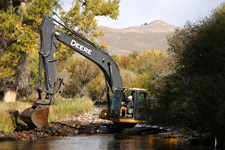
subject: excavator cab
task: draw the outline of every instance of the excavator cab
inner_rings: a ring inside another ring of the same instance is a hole
[[[150,107],[150,103],[149,94],[145,89],[135,88],[117,88],[114,93],[113,96],[111,103],[111,106],[109,111],[103,110],[101,114],[100,113],[100,118],[104,119],[108,118],[115,124],[134,126],[138,123],[149,123],[150,121],[150,115],[147,111],[146,107]],[[133,105],[132,107],[128,106],[124,105],[125,102],[125,104],[129,104],[129,102],[128,97],[132,96]],[[120,108],[124,106],[127,108],[125,110]],[[109,114],[106,113],[109,112]]]

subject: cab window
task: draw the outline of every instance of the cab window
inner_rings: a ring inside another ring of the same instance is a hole
[[[146,101],[148,98],[148,94],[145,92],[139,92],[138,97],[138,106],[140,107],[145,105]]]
[[[111,105],[111,109],[113,109],[117,110],[120,106],[120,99],[123,93],[124,92],[117,90],[119,91],[117,91],[114,93]]]

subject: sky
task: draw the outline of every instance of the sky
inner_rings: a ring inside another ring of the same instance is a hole
[[[218,7],[221,3],[225,2],[225,0],[121,0],[120,5],[120,15],[117,20],[113,20],[109,18],[103,17],[98,17],[98,24],[104,26],[119,29],[125,28],[133,26],[139,26],[145,23],[149,23],[157,20],[161,20],[172,25],[182,27],[186,24],[187,20],[193,23],[200,20],[206,16],[210,16],[212,10]],[[72,0],[61,0],[64,9],[67,10],[72,6]]]

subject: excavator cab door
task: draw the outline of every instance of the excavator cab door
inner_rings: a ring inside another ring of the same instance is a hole
[[[137,120],[145,120],[149,119],[149,115],[147,114],[150,114],[146,111],[149,109],[145,109],[149,106],[150,108],[150,104],[149,95],[147,91],[137,91],[136,100],[135,118]]]

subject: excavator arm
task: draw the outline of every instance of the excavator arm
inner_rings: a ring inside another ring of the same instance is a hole
[[[44,90],[40,88],[37,89],[39,97],[34,102],[32,107],[27,109],[23,111],[21,115],[21,119],[25,122],[31,127],[43,127],[48,125],[47,119],[48,121],[49,105],[54,103],[56,97],[62,92],[64,84],[66,83],[69,77],[69,73],[62,73],[57,76],[56,74],[57,70],[57,61],[55,57],[56,51],[57,40],[68,46],[83,56],[96,64],[101,70],[104,74],[106,82],[106,89],[108,105],[109,109],[110,107],[109,87],[113,93],[117,87],[123,87],[119,69],[117,65],[111,57],[97,45],[87,39],[78,33],[72,30],[60,22],[53,18],[49,15],[45,15],[40,26],[40,30],[41,44],[39,52],[39,76],[38,80],[40,84],[42,80],[42,72],[44,69],[45,86]],[[71,32],[75,37],[66,34],[60,31],[56,30],[54,22],[65,28]]]

